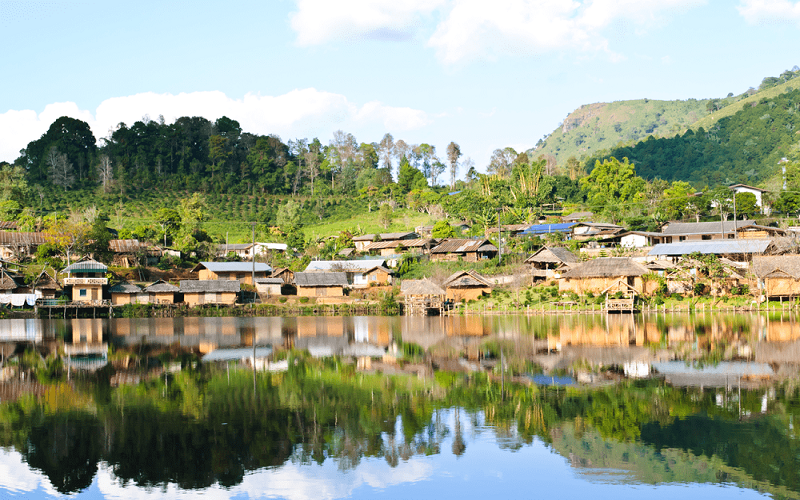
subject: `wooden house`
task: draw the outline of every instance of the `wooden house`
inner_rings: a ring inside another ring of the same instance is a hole
[[[105,276],[108,269],[106,265],[91,259],[87,259],[72,264],[61,272],[69,274],[63,281],[65,287],[72,286],[72,291],[71,297],[73,302],[100,303],[103,299],[103,293],[104,287],[108,285],[108,280]]]
[[[198,273],[198,280],[236,280],[242,283],[253,285],[253,271],[255,268],[255,279],[266,278],[270,275],[272,270],[270,266],[264,263],[242,262],[200,262],[190,271]]]
[[[552,279],[562,271],[568,270],[572,266],[579,264],[581,261],[579,257],[563,247],[542,247],[523,262],[531,266],[531,273],[534,278]]]
[[[43,232],[24,232],[0,231],[0,259],[7,260],[18,260],[24,257],[29,257],[34,255],[39,245],[47,243]]]
[[[357,252],[363,252],[368,245],[373,242],[384,241],[388,241],[411,240],[419,238],[418,234],[414,232],[400,232],[396,233],[367,234],[353,237],[352,240]]]
[[[282,280],[284,284],[293,284],[294,280],[294,272],[290,269],[286,267],[274,268],[270,277],[273,278],[278,278]]]
[[[17,281],[16,277],[9,272],[4,268],[0,267],[0,294],[11,294],[17,292],[21,284]]]
[[[157,264],[162,255],[161,249],[152,245],[142,242],[137,239],[115,239],[109,241],[109,248],[112,253],[112,264],[121,267],[133,267]]]
[[[184,298],[184,302],[192,307],[207,304],[234,305],[241,289],[239,280],[181,280],[179,283],[179,289]]]
[[[61,295],[63,288],[56,278],[51,275],[45,270],[43,269],[37,277],[32,283],[32,289],[38,298],[43,299],[55,299]]]
[[[109,290],[111,297],[111,303],[114,305],[137,304],[144,304],[148,303],[148,294],[144,292],[141,287],[126,281],[123,281],[111,287]]]
[[[432,249],[431,248],[430,257],[432,261],[453,261],[462,260],[468,262],[476,262],[493,258],[498,255],[498,249],[487,239],[447,239]]]
[[[590,219],[595,216],[592,212],[584,211],[580,212],[574,212],[561,218],[562,222],[568,223],[573,222],[577,222]]]
[[[460,271],[455,273],[446,279],[443,285],[446,291],[446,298],[455,302],[474,300],[486,294],[491,293],[492,287],[489,281],[472,269],[467,271]]]
[[[788,298],[800,296],[800,255],[784,255],[782,256],[757,256],[753,258],[753,271],[757,278],[759,290],[766,299],[784,297]]]
[[[367,283],[359,286],[373,286],[392,285],[392,276],[393,272],[389,269],[383,266],[376,266],[362,273]]]
[[[299,272],[294,274],[294,282],[297,288],[297,295],[303,297],[339,297],[344,296],[344,288],[349,285],[346,272]]]
[[[441,312],[446,293],[443,289],[428,279],[422,279],[420,280],[404,280],[401,285],[401,290],[400,294],[403,298],[405,313],[409,315],[418,314],[427,314],[432,311]]]
[[[159,280],[144,288],[144,292],[148,295],[148,301],[152,304],[172,304],[176,302],[176,294],[180,293],[180,288],[162,280]]]
[[[383,256],[391,256],[405,253],[418,254],[425,254],[429,253],[430,249],[434,247],[438,244],[438,240],[431,238],[419,238],[410,240],[396,240],[371,242],[364,247],[364,252],[372,254],[377,254]]]
[[[370,284],[366,273],[373,270],[377,267],[384,267],[386,259],[371,259],[367,260],[314,261],[309,263],[305,270],[306,273],[316,273],[345,272],[349,285],[360,286],[369,286]]]
[[[271,296],[276,295],[282,295],[282,288],[285,283],[281,278],[257,278],[255,285],[257,293]]]
[[[621,257],[593,259],[579,264],[562,274],[559,280],[559,292],[567,292],[571,291],[580,294],[590,292],[596,294],[603,293],[609,286],[616,285],[620,280],[627,284],[640,294],[649,293],[657,288],[657,282],[653,281],[645,282],[642,276],[651,272],[646,267],[630,258]]]

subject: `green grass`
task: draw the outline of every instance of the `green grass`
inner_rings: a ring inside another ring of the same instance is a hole
[[[698,120],[691,125],[692,130],[696,130],[702,127],[707,131],[717,122],[723,118],[731,116],[742,109],[747,105],[751,105],[765,98],[771,98],[800,87],[800,79],[795,79],[756,93],[751,96],[735,102],[713,113],[709,114]]]
[[[304,227],[305,237],[323,237],[335,235],[344,230],[361,230],[364,234],[412,231],[419,225],[432,225],[433,221],[429,215],[408,209],[399,209],[394,212],[394,218],[392,223],[388,228],[384,228],[379,222],[378,211],[373,209],[372,212],[367,212],[356,214],[348,218],[339,220],[326,220],[316,224],[309,224]]]

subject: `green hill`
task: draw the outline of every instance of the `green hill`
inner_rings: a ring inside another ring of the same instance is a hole
[[[664,137],[682,132],[708,114],[708,100],[665,101],[644,99],[585,105],[569,114],[556,130],[529,152],[536,158],[540,155],[553,156],[559,165],[563,165],[569,157],[573,156],[578,159],[595,154],[600,151],[609,149],[621,143],[634,143],[649,136]]]

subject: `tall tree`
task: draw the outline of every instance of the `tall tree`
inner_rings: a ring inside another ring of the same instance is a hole
[[[518,155],[514,149],[510,147],[508,147],[501,149],[495,149],[491,157],[489,166],[487,168],[487,173],[496,175],[501,179],[507,178],[511,172],[511,167]]]
[[[451,190],[455,189],[455,184],[457,173],[458,165],[458,161],[462,154],[459,145],[452,141],[447,147],[447,156],[450,167],[451,180],[450,187]]]
[[[60,153],[54,144],[49,151],[46,160],[48,167],[50,180],[52,184],[59,187],[63,187],[65,191],[73,185],[75,178],[73,165],[69,160],[66,154]]]
[[[391,172],[392,168],[392,159],[395,154],[395,145],[393,137],[390,133],[386,133],[379,144],[378,153],[380,158],[381,166]]]
[[[113,178],[113,172],[112,165],[109,155],[104,154],[99,157],[99,162],[97,166],[97,174],[102,186],[103,191],[107,193],[110,189]]]

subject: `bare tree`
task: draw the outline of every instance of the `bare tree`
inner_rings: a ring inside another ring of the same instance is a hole
[[[49,168],[49,172],[52,183],[57,186],[63,187],[65,191],[74,184],[75,178],[73,166],[66,155],[58,152],[57,148],[54,145],[49,151],[46,161]]]
[[[406,157],[408,160],[412,148],[404,141],[401,139],[396,141],[394,145],[394,155],[398,162],[398,178],[399,176],[399,166],[401,163],[403,158]]]
[[[110,191],[111,183],[113,180],[113,171],[111,162],[110,158],[106,155],[101,155],[99,159],[100,161],[97,167],[97,173],[102,185],[104,193]],[[160,163],[160,156],[159,158],[159,165]]]
[[[333,138],[330,144],[331,164],[331,173],[332,191],[335,187],[335,182],[334,180],[336,172],[341,172],[346,165],[355,161],[358,149],[358,144],[354,136],[341,130],[338,130],[333,133]]]
[[[491,157],[490,163],[487,169],[487,172],[494,174],[501,178],[506,178],[510,173],[512,164],[518,155],[514,149],[510,147],[507,147],[503,149],[495,149]]]
[[[311,195],[314,196],[314,183],[316,178],[319,174],[319,168],[320,164],[319,157],[318,153],[312,150],[309,150],[304,154],[305,158],[306,168],[307,174],[310,180],[311,186]]]
[[[381,163],[381,166],[391,172],[392,166],[392,159],[395,153],[395,146],[393,137],[390,133],[386,133],[379,144],[378,151]]]
[[[458,161],[462,154],[459,145],[452,141],[447,147],[447,156],[450,167],[451,181],[450,187],[452,191],[455,188],[455,184],[458,166]]]

